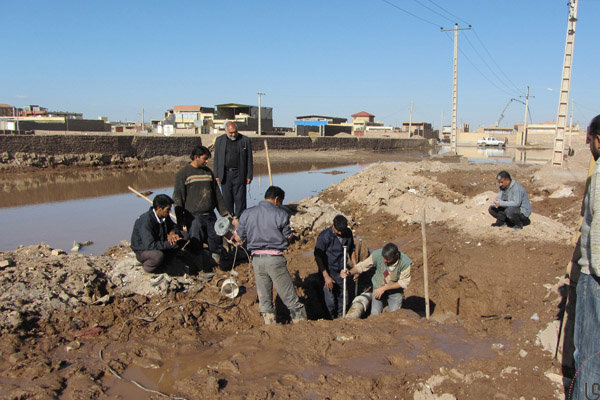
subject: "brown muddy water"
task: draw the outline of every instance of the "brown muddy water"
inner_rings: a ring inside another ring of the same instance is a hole
[[[75,242],[92,241],[92,245],[81,248],[81,253],[98,255],[124,240],[129,240],[133,223],[138,216],[147,210],[150,204],[131,193],[126,187],[131,186],[140,191],[152,191],[150,198],[159,193],[172,194],[175,170],[156,171],[152,170],[118,171],[110,170],[74,171],[65,169],[64,173],[38,174],[29,177],[3,180],[0,195],[0,219],[2,226],[0,233],[0,251],[12,250],[20,245],[29,245],[44,242],[52,247],[69,251]],[[334,184],[364,168],[370,163],[323,163],[316,165],[310,162],[301,162],[291,165],[273,165],[273,182],[286,191],[286,203],[297,201],[315,195],[328,186]],[[520,162],[534,163],[550,160],[551,150],[520,151],[515,149],[484,149],[472,147],[458,147],[458,153],[473,162],[502,163]],[[255,180],[248,187],[248,205],[253,206],[261,200],[269,183],[265,165],[256,165]],[[438,153],[444,153],[448,148],[442,147]],[[417,159],[429,156],[420,154]],[[414,160],[416,155],[410,155],[410,159]]]

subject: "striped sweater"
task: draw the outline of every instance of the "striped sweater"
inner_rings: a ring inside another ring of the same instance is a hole
[[[179,170],[176,175],[173,196],[176,214],[183,208],[194,215],[213,212],[216,207],[220,215],[225,216],[231,215],[228,209],[227,209],[220,191],[217,187],[212,171],[207,167],[196,168],[189,164]]]

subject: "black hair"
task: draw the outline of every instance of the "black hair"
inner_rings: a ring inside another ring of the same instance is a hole
[[[172,198],[165,194],[159,194],[154,197],[152,205],[154,209],[164,208],[165,206],[169,206],[173,204],[174,202]]]
[[[512,181],[510,174],[506,171],[505,172],[504,170],[499,172],[496,178],[497,180],[502,179],[507,179]]]
[[[592,119],[588,128],[588,134],[594,136],[599,136],[600,134],[600,115],[598,115]]]
[[[336,215],[333,220],[333,225],[336,230],[343,233],[347,228],[348,226],[348,222],[346,218],[342,215],[340,214],[341,215]]]
[[[199,157],[205,154],[208,154],[208,158],[210,158],[211,154],[210,150],[206,147],[201,145],[196,145],[192,151],[190,156],[191,160],[194,160],[195,156]]]
[[[399,254],[399,250],[397,246],[393,243],[388,243],[383,247],[382,252],[382,256],[387,260],[391,260],[395,258]]]
[[[285,196],[285,192],[279,187],[275,186],[271,186],[266,190],[264,198],[267,199],[274,199],[278,196],[281,201],[283,201]]]

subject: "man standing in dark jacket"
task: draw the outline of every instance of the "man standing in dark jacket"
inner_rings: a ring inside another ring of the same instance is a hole
[[[222,238],[215,233],[214,226],[217,219],[214,211],[216,207],[221,216],[230,217],[230,213],[227,208],[220,192],[217,187],[212,171],[206,166],[211,155],[210,151],[205,146],[196,146],[193,150],[190,157],[192,161],[177,172],[175,179],[173,198],[175,206],[175,213],[179,227],[187,226],[190,238],[194,242],[193,249],[197,251],[201,250],[202,243],[206,242],[214,260],[219,264],[222,251]]]
[[[145,271],[151,273],[155,273],[164,266],[165,259],[176,254],[177,250],[180,248],[179,243],[184,240],[184,236],[188,236],[183,232],[179,231],[170,217],[171,206],[174,202],[170,197],[164,194],[158,194],[153,200],[153,204],[149,211],[143,214],[136,220],[132,234],[131,241],[131,248],[135,252],[137,260],[141,262]]]
[[[247,137],[238,133],[237,126],[234,122],[228,122],[225,128],[226,134],[222,135],[216,139],[214,151],[215,151],[214,165],[216,181],[221,188],[223,198],[228,209],[238,218],[246,208],[246,185],[250,184],[253,178],[253,160],[251,144],[251,140]]]

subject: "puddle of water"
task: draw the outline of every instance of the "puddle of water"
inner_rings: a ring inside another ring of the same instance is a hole
[[[522,150],[514,148],[485,148],[473,146],[457,146],[457,154],[467,158],[470,163],[488,163],[495,164],[506,163],[529,164],[543,164],[551,160],[553,149],[530,150]],[[450,146],[442,146],[438,154],[443,154],[450,151]]]
[[[118,244],[123,240],[129,241],[133,224],[136,218],[150,207],[149,203],[128,192],[120,194],[75,200],[63,201],[0,209],[0,218],[3,228],[0,232],[0,251],[12,250],[20,245],[28,245],[43,242],[53,247],[69,251],[73,245],[73,241],[84,242],[89,240],[95,244],[81,248],[81,254],[102,254],[110,247]],[[274,184],[283,188],[286,193],[285,203],[297,201],[316,194],[326,188],[359,171],[364,165],[335,166],[335,170],[344,172],[332,174],[333,168],[299,172],[289,172],[274,174],[273,179]],[[264,193],[270,184],[266,175],[258,175],[248,187],[248,206],[253,206],[264,198]],[[172,195],[173,186],[161,186],[157,187],[137,186],[141,190],[151,190],[153,194],[164,193]],[[126,187],[126,182],[120,182]]]

